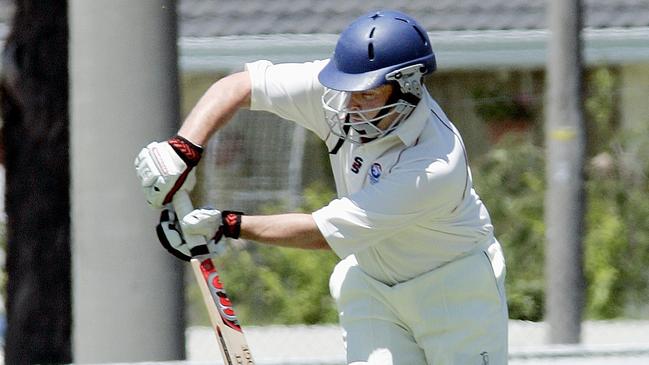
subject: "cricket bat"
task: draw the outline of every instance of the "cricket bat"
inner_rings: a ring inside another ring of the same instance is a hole
[[[241,327],[233,309],[232,304],[226,293],[220,280],[219,275],[210,255],[200,255],[192,258],[190,262],[208,312],[210,320],[218,342],[225,365],[254,365],[253,359]],[[187,191],[181,190],[174,194],[173,205],[180,220],[194,209]],[[183,235],[190,248],[206,244],[205,238],[201,236],[189,235]]]

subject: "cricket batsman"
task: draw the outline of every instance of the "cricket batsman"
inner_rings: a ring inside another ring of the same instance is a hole
[[[164,142],[153,142],[142,150],[134,162],[148,204],[163,211],[161,226],[170,228],[170,202],[178,189],[192,189],[195,167],[210,136],[224,126],[239,108],[267,111],[295,122],[316,134],[327,145],[338,197],[312,214],[245,215],[241,212],[199,209],[179,219],[184,233],[212,237],[242,238],[272,245],[311,249],[331,249],[341,258],[330,278],[330,291],[337,304],[349,364],[458,365],[507,364],[507,307],[504,287],[505,261],[486,208],[473,187],[466,150],[459,132],[425,88],[423,78],[436,70],[436,60],[426,31],[409,15],[392,10],[370,12],[356,19],[341,33],[331,59],[303,63],[275,64],[264,60],[246,64],[245,70],[222,78],[207,90],[182,125],[177,135]],[[165,229],[161,240],[174,255],[185,258],[193,254],[172,229]],[[200,248],[207,253],[212,246]]]

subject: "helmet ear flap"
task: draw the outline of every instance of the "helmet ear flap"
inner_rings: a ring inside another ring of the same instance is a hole
[[[393,94],[390,98],[389,102],[387,103],[392,102],[393,103],[402,100],[408,103],[413,105],[417,105],[421,99],[422,98],[412,93],[404,93],[397,85],[394,90]]]
[[[388,73],[385,77],[387,81],[396,83],[398,85],[398,89],[404,94],[411,94],[420,99],[422,95],[423,81],[423,76],[424,76],[426,67],[422,64],[416,64],[410,66],[404,67]]]

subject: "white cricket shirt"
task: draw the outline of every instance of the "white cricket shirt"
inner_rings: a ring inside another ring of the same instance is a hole
[[[339,197],[312,214],[320,230],[335,253],[342,258],[353,254],[361,268],[370,276],[389,285],[403,282],[494,242],[493,230],[487,210],[474,190],[463,144],[457,130],[429,94],[425,91],[422,100],[408,118],[392,133],[384,137],[362,145],[346,142],[338,152],[330,157]],[[259,61],[245,65],[252,82],[251,109],[268,111],[306,127],[320,137],[331,150],[338,140],[329,130],[321,103],[324,88],[316,77],[328,60],[298,64],[282,64],[274,65],[267,61]]]

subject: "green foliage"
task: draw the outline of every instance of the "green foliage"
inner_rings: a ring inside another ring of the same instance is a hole
[[[592,318],[611,318],[636,315],[628,309],[645,305],[649,297],[649,274],[646,269],[649,259],[649,203],[646,198],[648,189],[646,176],[633,176],[637,173],[628,168],[627,148],[633,145],[647,147],[649,139],[646,133],[630,134],[619,128],[615,107],[617,77],[610,69],[599,68],[589,76],[589,94],[585,104],[589,125],[589,154],[593,156],[588,167],[588,179],[586,183],[587,201],[587,230],[585,238],[585,273],[588,281],[586,315]],[[633,161],[640,171],[649,171],[646,161]],[[647,151],[638,151],[637,156],[645,156]]]
[[[585,314],[587,318],[600,319],[635,316],[641,316],[640,311],[645,310],[649,295],[649,202],[647,198],[649,187],[646,176],[636,176],[625,168],[625,149],[631,140],[638,146],[649,146],[647,136],[624,136],[616,124],[614,96],[615,76],[609,69],[598,69],[589,76],[589,93],[586,105],[589,133],[589,159],[585,184],[586,202],[585,230],[583,239],[584,251],[584,269],[587,282]],[[535,320],[542,319],[544,302],[543,253],[545,241],[543,217],[544,185],[544,153],[530,141],[509,139],[495,146],[473,165],[475,186],[490,211],[496,234],[504,247],[508,269],[507,286],[511,318]],[[641,171],[649,171],[649,165],[643,160],[644,166]]]
[[[591,166],[589,173],[591,177],[586,185],[588,200],[587,230],[585,238],[585,273],[588,281],[586,314],[590,317],[606,319],[634,315],[628,312],[627,308],[641,306],[649,300],[649,273],[647,269],[649,262],[649,205],[646,193],[649,187],[645,178],[641,181],[625,178],[623,165],[619,159],[606,154],[602,154],[611,158],[609,162],[613,168],[602,171],[602,166]]]
[[[590,198],[587,215],[587,222],[591,222],[585,238],[585,273],[589,284],[587,290],[587,313],[591,316],[602,318],[613,318],[622,314],[624,285],[621,281],[623,268],[617,265],[627,253],[624,246],[626,246],[625,228],[618,205],[615,200],[619,194],[617,184],[602,179],[598,181],[588,181],[587,186],[587,193]],[[597,197],[600,199],[591,199]]]
[[[337,260],[333,253],[326,251],[311,251],[263,246],[242,250],[231,250],[216,261],[239,318],[246,324],[286,324],[305,323],[309,324],[333,322],[337,321],[337,315],[328,291],[328,282],[330,273]]]
[[[587,281],[585,314],[587,318],[606,319],[635,315],[627,309],[640,307],[649,300],[649,225],[649,200],[645,197],[649,187],[645,178],[641,183],[632,182],[621,175],[621,162],[609,156],[608,164],[617,167],[610,171],[606,168],[598,171],[591,168],[586,184],[586,205],[587,209],[584,239],[584,268]],[[503,245],[506,257],[508,302],[511,319],[542,320],[544,307],[544,237],[543,205],[545,184],[543,150],[529,143],[505,143],[497,146],[474,165],[474,182],[491,215],[497,237]]]
[[[610,140],[616,133],[615,102],[616,103],[614,89],[616,86],[616,77],[611,69],[601,68],[596,70],[588,76],[587,85],[590,85],[584,105],[588,116],[588,141],[589,155],[604,150],[609,147]]]
[[[476,162],[473,169],[474,183],[479,194],[490,212],[496,235],[503,247],[505,253],[507,266],[507,278],[506,282],[509,309],[511,318],[539,321],[543,314],[543,296],[544,290],[543,267],[544,224],[543,220],[544,180],[544,159],[543,150],[530,143],[518,143],[513,140],[506,140]]]
[[[472,97],[474,101],[474,109],[477,115],[486,122],[491,123],[495,123],[507,121],[531,121],[533,112],[531,102],[528,97],[524,95],[512,95],[507,86],[496,83],[493,83],[487,86],[482,86],[477,88],[472,91]]]

